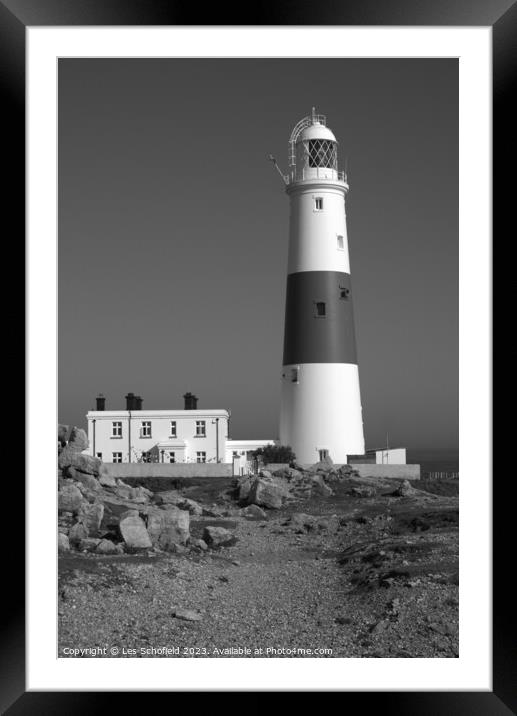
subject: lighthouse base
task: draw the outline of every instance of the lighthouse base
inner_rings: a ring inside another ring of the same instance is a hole
[[[280,444],[291,446],[299,463],[310,464],[317,462],[326,454],[337,464],[347,463],[347,455],[364,453],[364,438],[359,383],[358,365],[349,363],[308,363],[282,366],[282,377],[280,431]]]

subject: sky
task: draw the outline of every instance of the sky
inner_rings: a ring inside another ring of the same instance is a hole
[[[58,421],[82,427],[99,391],[106,395],[106,409],[124,409],[128,391],[142,396],[144,409],[181,409],[187,390],[199,396],[198,408],[230,408],[232,439],[277,438],[287,263],[289,200],[268,156],[272,153],[286,173],[288,140],[293,126],[315,106],[339,140],[338,163],[348,169],[347,221],[359,370],[366,446],[395,445],[431,449],[456,449],[458,438],[458,64],[456,59],[59,59],[58,136]]]

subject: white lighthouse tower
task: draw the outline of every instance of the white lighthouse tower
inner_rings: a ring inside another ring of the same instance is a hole
[[[364,436],[354,329],[352,295],[345,212],[345,198],[349,188],[345,173],[338,171],[336,138],[327,126],[325,116],[315,114],[314,108],[311,115],[298,122],[292,132],[289,143],[289,175],[283,176],[290,201],[290,227],[280,419],[280,443],[291,446],[299,463],[313,463],[329,455],[335,463],[346,463],[348,454],[364,454]]]

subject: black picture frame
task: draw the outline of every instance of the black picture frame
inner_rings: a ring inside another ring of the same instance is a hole
[[[23,256],[25,229],[25,30],[29,26],[116,25],[329,25],[491,26],[493,31],[493,98],[494,236],[503,244],[503,231],[514,234],[512,171],[515,153],[512,145],[517,119],[511,108],[512,90],[517,84],[517,5],[511,0],[499,0],[484,3],[462,0],[412,2],[408,0],[356,0],[338,4],[333,0],[259,3],[237,10],[231,5],[191,3],[157,0],[0,0],[0,71],[5,145],[8,156],[4,169],[4,226],[9,225],[9,246]],[[517,620],[511,583],[515,565],[513,523],[515,480],[510,464],[507,477],[503,472],[494,486],[493,549],[494,580],[493,611],[493,692],[393,692],[341,693],[342,707],[349,708],[358,697],[362,705],[394,713],[424,716],[440,714],[489,714],[493,716],[517,713]],[[121,693],[71,692],[25,692],[24,541],[20,521],[24,503],[24,485],[19,473],[8,481],[8,507],[3,509],[9,535],[17,535],[8,543],[8,558],[16,568],[9,567],[9,577],[4,583],[3,596],[7,603],[2,610],[3,632],[0,666],[0,709],[11,716],[26,714],[91,714],[107,708],[120,708]],[[509,426],[494,435],[494,455],[502,454],[511,441]],[[503,306],[505,288],[512,283],[502,279],[494,297],[494,306]],[[141,693],[131,693],[132,707],[137,709],[147,696]],[[259,709],[266,694],[259,694],[254,704]],[[18,390],[17,403],[23,403]]]

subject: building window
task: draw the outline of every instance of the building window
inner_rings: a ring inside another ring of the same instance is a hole
[[[233,451],[233,458],[239,458],[239,452],[237,451]]]
[[[101,460],[102,460],[102,452],[97,452],[96,455],[97,458]]]
[[[197,452],[196,455],[196,462],[199,463],[206,463],[206,452]]]
[[[122,453],[120,452],[114,452],[112,453],[113,459],[113,463],[122,463]]]
[[[120,421],[116,421],[112,422],[112,437],[122,437],[122,422]]]
[[[314,209],[317,211],[322,211],[323,209],[323,198],[319,197],[316,197],[314,200]]]
[[[206,421],[196,421],[196,436],[201,437],[206,437]]]
[[[341,235],[337,235],[337,246],[338,250],[344,250],[344,237]]]
[[[169,452],[169,463],[176,463],[175,452]]]
[[[315,305],[315,316],[318,317],[325,317],[326,315],[326,303],[324,302],[316,302]]]
[[[319,452],[319,460],[322,461],[325,459],[329,457],[329,450],[327,449],[320,449]]]
[[[170,437],[172,438],[176,438],[177,436],[177,426],[176,421],[170,421]]]
[[[151,421],[142,421],[141,426],[141,437],[144,438],[150,438],[151,436]]]

